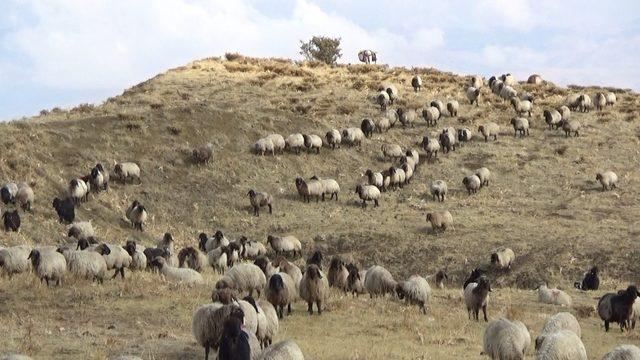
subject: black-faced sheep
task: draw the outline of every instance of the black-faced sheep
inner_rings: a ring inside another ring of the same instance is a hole
[[[316,304],[318,314],[322,314],[322,305],[325,299],[327,291],[328,291],[326,281],[320,269],[316,265],[312,264],[313,265],[308,265],[307,269],[300,283],[299,288],[300,296],[308,305],[308,312],[313,316],[313,304]]]
[[[247,194],[249,196],[251,205],[255,216],[259,216],[259,210],[261,207],[268,206],[269,210],[269,214],[272,214],[273,198],[270,194],[262,192],[257,192],[251,188]]]
[[[434,233],[443,232],[449,228],[453,230],[453,218],[450,212],[445,210],[446,211],[438,211],[430,213],[427,213],[426,217],[426,221],[430,222]]]
[[[605,191],[617,188],[618,176],[612,171],[604,171],[606,172],[601,172],[596,174],[596,180],[600,182],[603,188],[603,191]]]
[[[211,159],[213,155],[213,144],[211,143],[207,143],[197,148],[193,149],[192,154],[194,162],[208,164]]]
[[[274,307],[277,311],[279,319],[282,319],[284,315],[284,309],[287,308],[287,314],[291,315],[291,304],[295,301],[297,293],[297,288],[292,277],[285,273],[275,273],[269,279],[268,284],[265,290],[265,294],[267,299]]]
[[[51,282],[55,282],[56,286],[59,286],[65,275],[67,268],[65,257],[61,254],[55,251],[46,251],[32,250],[27,258],[31,260],[32,267],[41,281],[46,281],[47,286],[49,286]]]
[[[362,201],[362,208],[366,208],[367,204],[365,203],[368,201],[374,201],[374,207],[379,207],[379,199],[381,194],[379,189],[375,186],[371,185],[357,185],[355,191],[358,195]]]
[[[521,322],[513,319],[513,321],[503,318],[490,322],[485,331],[483,338],[483,354],[487,355],[492,359],[500,359],[521,360],[525,358],[525,353],[531,342],[531,337],[529,332],[525,325]]]
[[[582,282],[577,282],[573,285],[578,289],[586,291],[593,290],[598,290],[600,282],[598,274],[599,270],[597,266],[593,266],[589,271],[585,273]]]
[[[6,209],[2,216],[4,227],[5,232],[18,232],[21,225],[21,218],[17,210],[10,211]]]
[[[124,185],[127,181],[131,181],[136,180],[141,185],[141,172],[140,168],[136,163],[130,162],[124,162],[122,163],[116,163],[114,166],[114,174]]]
[[[372,135],[376,127],[372,120],[366,118],[362,120],[360,127],[361,130],[364,134],[366,138],[370,138]]]
[[[220,341],[217,359],[220,360],[251,360],[251,349],[249,343],[249,337],[247,333],[242,330],[242,321],[236,317],[229,317],[224,323],[222,334]]]
[[[600,317],[604,322],[605,327],[605,331],[609,332],[609,326],[610,322],[619,323],[621,331],[629,327],[628,323],[633,311],[633,305],[636,299],[640,294],[636,286],[634,285],[629,285],[626,290],[622,290],[617,293],[607,293],[598,301],[598,313]]]
[[[420,76],[418,75],[416,75],[412,77],[411,84],[414,89],[414,92],[419,92],[417,91],[421,90],[422,84],[422,80]]]
[[[479,310],[482,309],[485,322],[488,322],[487,313],[487,305],[488,293],[492,291],[489,281],[486,277],[482,276],[478,280],[478,282],[469,283],[464,290],[464,298],[468,313],[469,313],[469,320],[472,316],[477,321],[479,321]]]
[[[426,279],[418,275],[413,275],[407,280],[398,282],[396,286],[396,294],[400,300],[405,299],[407,304],[418,305],[423,313],[426,314],[426,306],[431,289]]]
[[[140,204],[138,200],[134,200],[130,206],[127,209],[125,213],[126,217],[131,223],[133,228],[144,232],[143,227],[148,217],[147,209],[141,204]]]
[[[52,205],[56,212],[59,218],[59,222],[63,223],[72,223],[75,219],[75,207],[72,200],[69,198],[62,199],[56,198],[53,201]]]

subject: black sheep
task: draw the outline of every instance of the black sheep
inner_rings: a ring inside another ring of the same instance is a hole
[[[629,327],[628,323],[632,312],[632,307],[636,299],[640,295],[636,286],[631,284],[626,290],[622,290],[617,293],[607,293],[599,300],[598,307],[598,313],[605,324],[605,331],[609,332],[609,322],[619,323],[621,331]]]
[[[479,268],[475,268],[471,273],[463,285],[463,289],[465,289],[469,283],[476,282],[484,272],[483,270]]]
[[[251,357],[251,351],[248,336],[242,329],[242,323],[239,318],[232,316],[225,321],[222,335],[219,346],[218,357],[219,360],[249,360]]]
[[[13,231],[13,232],[17,232],[21,224],[21,220],[19,214],[17,210],[13,210],[15,211],[5,211],[2,216],[2,217],[4,221],[4,228],[6,232]]]
[[[15,198],[14,196],[7,186],[5,184],[0,190],[0,197],[2,201],[5,205],[11,203],[15,203]]]
[[[312,256],[307,259],[306,263],[307,265],[314,264],[318,266],[320,268],[322,268],[323,255],[322,255],[321,251],[317,250],[312,254]]]
[[[55,198],[52,205],[56,212],[59,218],[59,222],[72,223],[75,219],[75,207],[74,203],[72,199],[68,198],[63,199]]]
[[[361,125],[361,130],[364,134],[366,138],[370,138],[372,135],[375,129],[375,125],[372,120],[366,118],[362,120]]]
[[[582,283],[576,283],[576,287],[585,291],[592,290],[598,290],[599,286],[598,267],[594,266],[585,274]]]

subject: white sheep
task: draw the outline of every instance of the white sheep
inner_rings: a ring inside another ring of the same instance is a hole
[[[472,86],[473,87],[468,87],[466,91],[466,96],[472,106],[475,101],[477,107],[478,105],[479,107],[479,101],[480,89],[476,87]]]
[[[573,331],[567,330],[561,330],[547,336],[537,351],[536,360],[556,360],[560,359],[583,360],[587,360],[586,350],[581,340]]]
[[[479,89],[483,86],[484,86],[484,78],[478,75],[474,75],[470,77],[470,79],[469,86],[472,87]]]
[[[470,282],[464,289],[463,295],[466,307],[469,315],[469,319],[473,318],[477,321],[479,321],[479,310],[482,309],[485,322],[488,321],[487,315],[488,293],[492,291],[488,279],[482,275],[476,282]]]
[[[2,268],[4,273],[10,277],[14,275],[28,271],[31,269],[31,262],[27,259],[32,249],[30,247],[23,245],[0,249],[0,268]]]
[[[503,81],[504,84],[510,86],[514,85],[517,83],[515,77],[510,73],[505,73],[507,74],[503,74],[500,76],[500,80]]]
[[[342,133],[342,141],[348,145],[351,146],[357,145],[359,146],[362,142],[365,137],[364,134],[360,128],[355,127],[351,127],[351,128],[344,129]]]
[[[404,156],[404,151],[403,151],[401,146],[397,144],[383,144],[382,146],[381,144],[381,149],[383,156],[386,161],[387,158],[394,159],[398,159]]]
[[[48,287],[51,282],[55,282],[56,286],[59,286],[65,275],[67,267],[66,261],[63,255],[55,251],[48,251],[32,250],[27,258],[31,260],[32,268],[35,270],[36,274],[41,281],[45,280]]]
[[[17,195],[18,189],[18,185],[12,182],[7,182],[9,183],[4,184],[0,190],[0,196],[4,204],[15,203],[15,196]]]
[[[489,323],[485,330],[483,338],[483,353],[491,358],[496,360],[501,359],[520,360],[524,359],[526,351],[531,343],[531,337],[529,332],[525,325],[521,322],[516,320],[512,321],[504,318],[500,318]]]
[[[421,90],[422,84],[422,80],[420,76],[418,75],[414,75],[411,81],[411,84],[414,89],[414,92]]]
[[[229,269],[225,275],[221,277],[216,284],[216,288],[219,289],[227,287],[235,290],[241,293],[247,292],[251,297],[256,290],[258,299],[266,284],[266,277],[260,268],[254,264],[242,263],[238,263]]]
[[[75,222],[70,225],[68,231],[67,236],[76,238],[77,239],[86,239],[95,236],[95,234],[92,223],[88,221],[83,221],[79,222]]]
[[[431,183],[430,188],[430,192],[434,199],[435,200],[436,199],[441,202],[445,200],[445,197],[448,191],[447,183],[443,180],[436,180]]]
[[[261,299],[257,302],[258,308],[258,328],[256,334],[257,338],[261,341],[262,346],[265,348],[271,345],[273,340],[279,331],[279,322],[278,315],[275,308],[269,301]]]
[[[566,330],[574,332],[580,339],[581,335],[581,328],[577,320],[571,313],[565,312],[560,312],[550,317],[545,324],[541,331],[539,335],[535,340],[535,349],[537,350],[540,348],[546,337],[552,334],[561,330]]]
[[[304,356],[302,352],[296,343],[291,340],[286,340],[270,346],[263,351],[260,355],[258,359],[261,360],[304,360]]]
[[[611,351],[606,354],[601,360],[636,360],[640,359],[640,348],[635,345],[618,345]]]
[[[396,292],[400,300],[406,299],[406,303],[418,305],[424,314],[426,314],[426,306],[431,289],[426,279],[419,275],[411,275],[408,280],[398,282],[396,288]]]
[[[493,122],[489,122],[479,126],[478,131],[478,132],[482,133],[485,139],[485,142],[488,142],[488,137],[493,137],[495,142],[496,139],[497,141],[497,136],[499,135],[500,129],[499,125]]]
[[[440,231],[444,232],[448,229],[454,230],[453,225],[453,218],[450,212],[446,210],[444,211],[438,211],[430,213],[427,213],[426,217],[426,221],[430,222],[433,230],[436,234]]]
[[[375,98],[376,99],[376,103],[380,106],[383,111],[387,109],[388,106],[391,102],[389,95],[386,91],[383,90],[378,92]]]
[[[396,110],[398,117],[398,119],[403,126],[405,128],[410,127],[414,127],[414,123],[416,122],[418,118],[418,114],[416,110],[412,109],[404,110],[403,108],[399,108]]]
[[[192,332],[197,343],[205,349],[205,359],[208,360],[210,350],[217,351],[223,331],[224,322],[233,314],[241,313],[240,308],[236,305],[224,305],[220,303],[213,303],[200,306],[194,313],[192,319]]]
[[[309,150],[308,151],[316,150],[316,154],[319,154],[321,148],[323,143],[321,137],[317,135],[313,134],[305,134],[304,136],[303,134],[304,143],[305,147]]]
[[[531,117],[532,107],[533,109],[533,104],[528,100],[520,100],[520,99],[516,97],[512,97],[510,101],[517,115],[520,115],[527,114],[527,116]]]
[[[148,213],[145,207],[136,200],[134,200],[130,206],[126,209],[125,214],[126,218],[131,222],[133,228],[142,231],[146,221],[148,217]]]
[[[368,181],[369,185],[372,185],[378,187],[378,189],[383,189],[384,186],[383,177],[382,173],[378,172],[373,172],[373,171],[369,169],[365,172],[365,176],[367,176]]]
[[[322,186],[322,201],[326,200],[325,199],[325,195],[329,195],[331,196],[330,200],[333,200],[335,196],[336,202],[338,199],[338,195],[340,191],[340,187],[338,183],[335,179],[329,179],[319,178],[316,176],[314,176],[310,179],[319,181]]]
[[[114,173],[115,177],[119,179],[122,183],[126,183],[129,179],[130,181],[136,180],[141,184],[141,170],[139,166],[135,163],[131,162],[125,162],[121,163],[116,163],[114,166]]]
[[[480,178],[476,175],[475,174],[471,174],[471,175],[465,177],[462,182],[466,189],[469,195],[477,193],[477,192],[481,187],[481,182]]]
[[[505,85],[499,90],[499,95],[502,99],[507,100],[508,100],[512,98],[517,97],[517,91],[513,88],[511,86]]]
[[[124,280],[124,269],[129,267],[132,261],[132,258],[124,248],[118,245],[106,244],[99,244],[101,245],[94,246],[88,249],[103,254],[108,270],[115,270],[113,277],[114,279],[119,273]],[[80,249],[85,250],[87,246],[86,241],[80,240],[78,242]],[[103,248],[108,247],[108,251]],[[79,244],[83,243],[83,245]]]
[[[367,270],[364,280],[364,285],[371,298],[380,296],[384,296],[387,294],[393,294],[396,288],[397,284],[390,272],[382,266],[374,265]]]
[[[274,150],[277,152],[283,153],[285,148],[286,144],[285,140],[282,135],[278,134],[270,134],[264,139],[270,139],[274,147]]]
[[[570,120],[571,112],[570,108],[568,106],[564,105],[563,105],[558,108],[557,109],[561,116],[561,120],[563,121],[567,121]]]
[[[580,122],[576,120],[569,120],[567,121],[563,120],[562,123],[562,128],[565,133],[565,137],[569,137],[572,132],[576,138],[579,136],[579,132],[582,126]]]
[[[514,129],[514,137],[517,137],[518,133],[520,133],[521,137],[527,136],[531,133],[529,133],[529,128],[530,128],[528,119],[520,117],[513,117],[510,122]]]
[[[454,100],[451,100],[447,102],[446,107],[451,117],[455,117],[458,115],[459,105],[458,101]]]
[[[299,154],[301,149],[304,145],[304,136],[299,133],[295,133],[290,135],[285,139],[285,148],[290,150],[292,152],[296,152],[294,153]]]
[[[263,156],[268,153],[271,153],[271,155],[275,155],[275,147],[271,139],[266,138],[262,138],[257,141],[253,145],[253,149],[256,154],[259,155]]]
[[[331,129],[331,130],[327,132],[325,136],[328,147],[329,146],[334,149],[337,147],[339,148],[342,141],[341,133],[337,130],[335,129]]]
[[[617,101],[616,94],[612,92],[610,92],[606,94],[606,105],[611,106],[615,105],[615,104]]]
[[[67,265],[69,271],[80,278],[90,279],[102,283],[106,277],[107,269],[107,265],[102,253],[93,251],[79,250],[81,251],[60,247],[57,252],[62,253],[65,258]],[[109,251],[106,247],[103,251]]]
[[[471,141],[473,137],[473,133],[470,129],[466,128],[461,128],[463,129],[458,129],[457,134],[458,143],[461,147],[463,143]]]
[[[224,251],[223,247],[218,247],[208,252],[207,255],[209,265],[219,274],[224,274],[227,268],[228,264],[228,259],[227,252]]]
[[[440,143],[437,137],[438,136],[424,136],[422,141],[422,145],[423,149],[427,152],[427,158],[430,160],[436,160],[437,158],[437,154],[440,149]]]
[[[570,296],[565,292],[556,288],[549,289],[546,284],[542,284],[537,288],[538,296],[538,301],[542,303],[559,305],[564,306],[571,306],[572,300]]]
[[[554,127],[557,129],[561,124],[562,119],[562,115],[561,114],[558,110],[552,109],[550,110],[544,110],[543,115],[546,124],[548,125],[550,129]]]
[[[88,198],[90,188],[88,184],[84,180],[77,178],[79,179],[72,179],[69,184],[68,189],[68,196],[72,199],[75,204],[86,201]]]
[[[499,269],[506,269],[511,267],[511,265],[515,260],[515,254],[512,249],[508,248],[501,247],[492,253],[490,259],[492,265]]]
[[[596,180],[600,182],[603,188],[603,191],[610,190],[616,188],[617,188],[618,176],[612,171],[607,171],[603,172],[600,172],[596,174]]]
[[[593,103],[596,109],[597,110],[601,110],[605,108],[607,104],[607,99],[605,94],[601,92],[599,92],[595,95]]]
[[[437,125],[437,120],[441,117],[441,113],[439,109],[433,106],[431,106],[422,110],[422,116],[429,126],[433,126]]]
[[[292,253],[295,257],[297,253],[297,255],[301,255],[302,245],[299,239],[292,235],[282,237],[269,235],[267,238],[267,244],[271,246],[277,256],[282,253]]]
[[[359,196],[362,201],[362,207],[365,208],[367,201],[374,201],[374,207],[379,206],[379,199],[381,194],[379,188],[373,185],[357,185],[356,190],[355,188],[355,193],[359,195]]]
[[[18,184],[18,189],[15,195],[15,201],[18,206],[24,211],[31,211],[32,205],[35,199],[35,195],[33,190],[28,184],[23,182],[23,183]]]

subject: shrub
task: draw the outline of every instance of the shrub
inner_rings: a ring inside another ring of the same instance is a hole
[[[244,58],[244,56],[238,53],[225,53],[225,56],[226,60],[231,61],[232,61]]]
[[[315,36],[307,42],[300,41],[301,43],[301,50],[300,54],[304,56],[307,61],[316,60],[321,61],[327,64],[335,64],[338,58],[342,57],[340,46],[341,38],[332,38],[321,36]]]

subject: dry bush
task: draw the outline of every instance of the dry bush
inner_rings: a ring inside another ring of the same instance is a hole
[[[232,61],[243,60],[245,57],[242,55],[238,53],[225,53],[225,59],[228,61]]]
[[[352,89],[357,90],[361,90],[365,88],[366,86],[366,84],[364,80],[360,79],[356,79],[352,81]]]
[[[88,113],[92,111],[95,107],[93,104],[83,103],[71,109],[71,113]]]
[[[352,65],[347,67],[347,69],[349,73],[358,74],[367,74],[372,72],[377,71],[378,66],[369,64],[358,64],[356,65]]]
[[[251,65],[234,62],[227,62],[229,63],[224,63],[224,66],[227,71],[232,72],[247,72],[251,71],[255,69],[255,67]]]
[[[41,116],[45,116],[49,114],[49,111],[46,109],[44,109],[40,111],[39,114]]]
[[[311,68],[323,68],[328,67],[328,65],[320,61],[314,60],[306,60],[301,62],[300,61],[301,65]]]
[[[268,64],[263,64],[263,70],[277,74],[283,76],[292,76],[296,77],[311,76],[309,72],[302,69],[296,67],[292,65],[279,63],[272,63]]]
[[[337,113],[341,115],[350,115],[354,113],[358,110],[358,106],[352,103],[345,103],[338,105],[336,109]]]
[[[300,41],[301,45],[301,49],[300,54],[304,56],[308,60],[316,60],[321,61],[327,64],[335,64],[340,57],[342,56],[340,47],[341,39],[339,38],[332,38],[321,36],[314,36],[307,42]]]
[[[305,115],[309,114],[313,106],[311,105],[313,104],[297,104],[292,107],[292,111],[299,114],[304,115]]]

